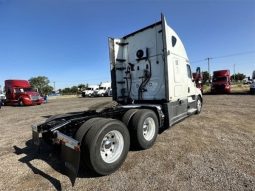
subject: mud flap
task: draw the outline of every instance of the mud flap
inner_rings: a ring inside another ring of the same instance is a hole
[[[63,161],[65,166],[66,174],[69,178],[72,184],[73,187],[79,170],[80,158],[80,151],[78,151],[66,146],[67,145],[63,144],[61,146],[61,157]]]
[[[39,146],[40,144],[40,137],[38,132],[34,131],[32,131],[32,137],[34,145]]]

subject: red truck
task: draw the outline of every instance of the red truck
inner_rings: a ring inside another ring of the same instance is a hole
[[[33,89],[27,80],[5,80],[5,84],[6,100],[6,104],[11,105],[21,105],[19,106],[27,105],[25,106],[32,105],[39,105],[43,103],[43,99],[37,91]]]
[[[230,93],[231,89],[230,80],[230,71],[228,70],[220,70],[218,71],[214,71],[213,74],[212,82],[211,87],[211,93]]]

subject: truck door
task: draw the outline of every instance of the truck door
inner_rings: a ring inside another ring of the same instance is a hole
[[[175,58],[173,59],[174,77],[174,84],[173,82],[174,88],[174,97],[176,101],[175,102],[176,117],[179,118],[180,118],[185,115],[186,115],[187,111],[188,95],[188,86],[187,79],[185,62],[183,59],[179,58]]]
[[[187,84],[188,88],[187,86],[188,100],[188,109],[196,108],[196,85],[194,81],[192,79],[192,74],[190,66],[187,62],[186,64],[187,76]]]
[[[187,92],[188,90],[188,96],[192,96],[195,95],[195,90],[196,86],[193,80],[192,79],[192,74],[191,69],[189,64],[186,64],[187,72],[187,83],[188,87]]]
[[[13,93],[10,87],[5,87],[6,97],[7,100],[11,100],[15,98],[13,98]]]

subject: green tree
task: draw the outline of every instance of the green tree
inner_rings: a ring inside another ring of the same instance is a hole
[[[71,90],[68,86],[67,88],[62,89],[62,93],[65,94],[70,94]]]
[[[79,84],[78,87],[80,91],[84,90],[86,87],[86,85],[84,84]]]
[[[53,87],[48,85],[48,86],[43,87],[42,89],[42,93],[43,95],[47,95],[51,93],[52,91],[53,93]]]
[[[239,73],[231,75],[231,80],[240,81],[242,81],[246,76],[245,75],[241,73]]]
[[[72,86],[70,90],[72,92],[70,93],[74,93],[77,94],[78,90],[78,87],[76,86]]]
[[[30,83],[32,87],[38,89],[39,93],[43,95],[46,95],[52,92],[53,88],[53,87],[49,85],[50,82],[48,78],[44,76],[39,76],[37,77],[33,77],[29,79],[29,83]]]

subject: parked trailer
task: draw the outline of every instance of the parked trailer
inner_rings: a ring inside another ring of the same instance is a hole
[[[192,75],[188,58],[184,47],[179,37],[167,24],[163,15],[160,21],[123,37],[118,39],[114,38],[109,38],[109,46],[113,100],[120,104],[113,108],[107,108],[100,112],[94,111],[88,111],[72,114],[68,114],[53,116],[48,119],[42,124],[32,126],[33,138],[34,143],[39,146],[41,141],[43,140],[51,144],[61,144],[62,150],[61,150],[69,178],[74,183],[80,164],[85,165],[98,174],[103,175],[107,175],[115,171],[121,166],[125,159],[129,150],[130,144],[135,147],[142,149],[147,149],[152,147],[157,137],[159,128],[168,127],[193,114],[201,112],[202,104],[202,95],[200,91],[192,80]]]

